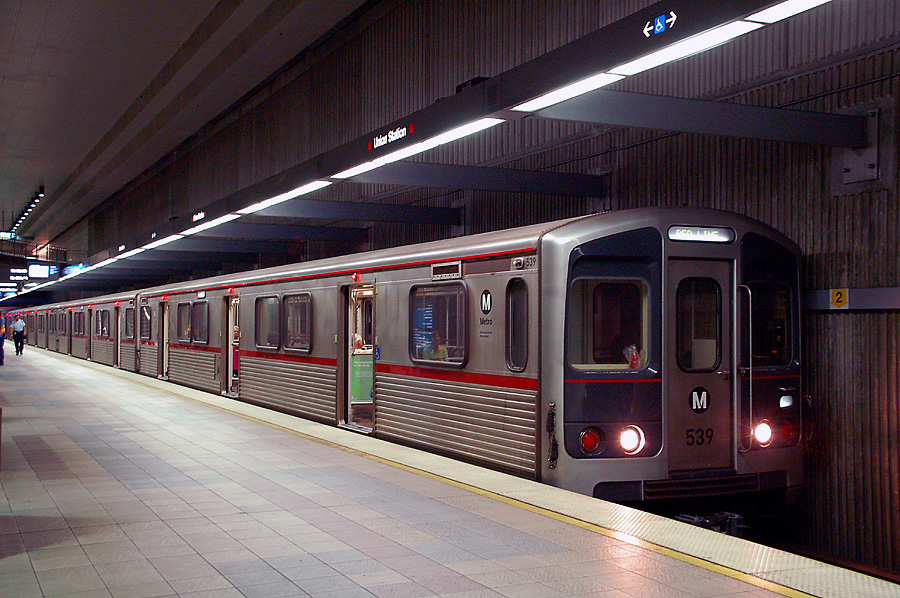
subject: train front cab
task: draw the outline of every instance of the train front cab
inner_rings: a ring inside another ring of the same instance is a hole
[[[800,445],[798,251],[790,241],[760,224],[734,215],[701,210],[627,213],[585,220],[546,236],[543,275],[567,278],[556,281],[567,293],[545,295],[543,333],[548,349],[544,361],[545,481],[605,499],[624,501],[710,496],[792,488],[802,484],[802,449]],[[565,338],[554,344],[547,313],[565,313]],[[545,278],[542,288],[551,290],[556,285]]]

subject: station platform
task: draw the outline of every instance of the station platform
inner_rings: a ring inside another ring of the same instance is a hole
[[[607,598],[729,596],[899,596],[900,586],[720,534],[536,483],[157,380],[28,347],[21,357],[8,350],[0,374],[2,441],[0,476],[0,597],[30,598],[43,596],[145,598],[168,596],[234,598],[310,596],[324,598],[445,596],[454,598],[584,596]]]

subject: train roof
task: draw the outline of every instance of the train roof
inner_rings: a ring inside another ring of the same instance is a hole
[[[248,286],[278,280],[285,280],[376,271],[384,269],[421,265],[466,259],[488,259],[536,250],[543,235],[575,222],[594,220],[593,226],[599,225],[612,231],[636,226],[642,223],[649,225],[680,220],[687,224],[696,220],[734,226],[740,223],[742,227],[764,231],[798,254],[800,249],[789,239],[774,229],[752,218],[725,211],[701,208],[675,207],[671,208],[642,208],[602,213],[495,231],[417,244],[394,247],[207,278],[167,284],[145,289],[94,297],[19,310],[25,312],[131,300],[139,292],[144,296],[185,293],[197,290]]]

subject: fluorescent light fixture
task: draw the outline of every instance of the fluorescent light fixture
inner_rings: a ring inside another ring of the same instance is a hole
[[[201,232],[231,221],[240,218],[241,214],[228,214],[221,217],[204,223],[191,228],[181,233],[183,235],[190,235]]]
[[[332,184],[330,181],[314,181],[290,191],[251,205],[236,212],[241,215],[251,214],[261,210],[294,198],[328,186]]]
[[[183,235],[179,234],[174,234],[167,237],[152,242],[144,246],[143,245],[143,249],[154,249],[159,247],[165,245],[183,238]]]
[[[768,24],[774,23],[831,1],[832,0],[788,0],[777,5],[754,14],[746,18],[746,20],[760,22]]]
[[[546,107],[600,88],[620,80],[625,76],[615,74],[605,73],[601,73],[590,77],[543,95],[512,108],[513,111],[530,112],[538,110]]]
[[[129,251],[118,256],[117,255],[118,259],[125,259],[133,256],[145,251],[145,247],[139,247],[141,248],[136,248]]]
[[[340,179],[350,178],[392,162],[398,161],[441,145],[467,136],[494,126],[506,121],[496,118],[484,118],[450,130],[436,136],[359,165],[331,176],[331,178]]]
[[[625,76],[633,75],[669,62],[672,62],[703,51],[760,28],[764,24],[742,21],[736,21],[700,34],[663,48],[646,56],[624,64],[610,70],[611,73]]]

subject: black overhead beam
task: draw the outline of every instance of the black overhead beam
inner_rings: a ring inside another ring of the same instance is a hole
[[[277,217],[314,218],[345,220],[392,222],[409,222],[413,223],[455,225],[461,223],[461,210],[457,208],[383,204],[367,202],[346,202],[293,199],[259,211],[256,215]]]
[[[263,240],[298,240],[321,241],[359,241],[368,239],[368,230],[361,228],[322,227],[274,224],[231,222],[197,234],[197,237]]]
[[[586,197],[601,197],[605,195],[604,178],[600,176],[542,171],[534,171],[499,168],[415,162],[394,162],[348,179],[354,182],[460,189],[485,190],[552,195],[564,195]]]
[[[258,253],[279,254],[296,254],[299,242],[285,241],[263,241],[204,238],[197,236],[180,239],[155,249],[162,252],[173,251],[206,252],[214,252],[218,253],[225,252],[235,254],[254,254]]]
[[[855,148],[867,147],[865,116],[832,114],[745,105],[599,89],[535,112],[541,118],[738,137]]]

